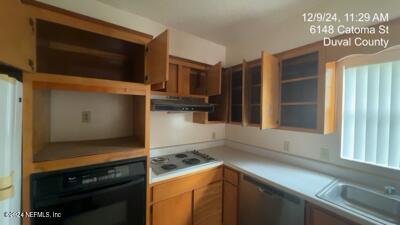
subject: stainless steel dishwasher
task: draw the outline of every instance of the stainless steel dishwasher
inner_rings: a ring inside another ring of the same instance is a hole
[[[254,178],[242,174],[239,191],[239,225],[304,225],[304,200],[298,197],[262,183]]]

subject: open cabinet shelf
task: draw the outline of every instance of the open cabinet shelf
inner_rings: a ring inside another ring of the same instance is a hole
[[[318,126],[317,122],[318,104],[317,106],[318,96],[318,80],[320,56],[319,50],[312,52],[281,60],[281,66],[280,99],[280,126],[285,127],[291,127],[303,129],[313,129],[317,130]]]
[[[207,124],[226,123],[228,119],[228,102],[229,76],[230,70],[223,69],[221,76],[221,94],[213,96],[205,97],[205,102],[207,102],[215,105],[213,112],[194,112],[193,117],[193,122],[198,123]]]
[[[262,89],[261,80],[261,60],[257,60],[246,63],[245,78],[245,117],[246,117],[245,121],[245,125],[256,126],[260,126],[261,120],[261,87]]]
[[[131,42],[126,41],[66,26],[59,24],[37,19],[36,25],[37,27],[37,72],[94,78],[122,81],[144,83],[145,51],[145,46]]]
[[[37,164],[41,170],[43,164],[51,164],[52,168],[45,168],[50,170],[61,167],[72,159],[76,159],[77,163],[83,157],[88,157],[95,161],[98,155],[101,161],[106,154],[108,158],[113,158],[113,155],[121,155],[142,156],[147,154],[148,144],[147,123],[149,115],[149,99],[150,89],[147,85],[124,82],[63,76],[52,74],[24,74],[24,100],[27,112],[24,116],[26,131],[24,152],[26,151],[34,168]],[[56,161],[62,162],[58,165],[50,163]]]
[[[244,72],[243,64],[241,64],[231,68],[229,87],[229,100],[230,104],[229,111],[229,123],[236,124],[242,124],[243,120],[243,100],[244,94],[243,90]]]
[[[279,54],[280,64],[280,87],[279,128],[290,130],[312,132],[327,134],[335,131],[335,111],[336,89],[336,63],[326,63],[326,53],[321,44],[313,44]]]
[[[55,160],[72,158],[109,153],[125,151],[137,151],[144,150],[143,144],[137,138],[133,137],[123,137],[119,138],[96,140],[75,141],[63,142],[50,142],[37,152],[33,157],[33,161],[36,162],[50,161]]]

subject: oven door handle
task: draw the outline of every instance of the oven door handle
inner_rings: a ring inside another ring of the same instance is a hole
[[[71,195],[53,197],[49,199],[43,200],[37,200],[35,206],[33,207],[38,208],[45,207],[53,205],[60,204],[78,199],[84,198],[92,195],[96,195],[107,192],[111,192],[116,190],[125,188],[129,186],[136,185],[140,183],[145,182],[145,179],[146,178],[143,177],[123,183],[121,183],[105,188],[100,188],[94,191],[92,190],[86,191],[76,194],[69,194]]]

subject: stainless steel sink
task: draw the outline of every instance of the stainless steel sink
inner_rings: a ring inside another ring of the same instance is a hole
[[[400,224],[400,196],[395,194],[387,195],[382,192],[364,187],[363,186],[339,180],[336,180],[335,182],[329,185],[316,195],[318,197],[325,200],[356,213],[370,218],[376,220],[377,218],[395,224]]]

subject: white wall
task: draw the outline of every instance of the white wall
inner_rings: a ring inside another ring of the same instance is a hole
[[[63,141],[92,140],[131,136],[133,128],[132,124],[132,104],[131,97],[111,94],[91,93],[67,91],[51,91],[50,103],[51,117],[50,138],[52,142]],[[220,140],[225,138],[225,124],[213,124],[207,125],[192,123],[193,113],[183,113],[151,112],[151,132],[150,147],[154,148],[195,143],[204,142],[212,140]],[[90,123],[82,123],[82,112],[90,111],[91,115],[91,119]]]
[[[132,135],[133,131],[132,113],[133,107],[131,96],[110,94],[63,91],[51,91],[50,100],[51,120],[50,131],[50,138],[52,142],[63,141],[91,140],[112,138],[125,137]],[[89,111],[91,116],[91,123],[82,123],[82,112]]]
[[[225,138],[225,124],[197,124],[192,122],[193,113],[178,113],[156,112],[152,112],[151,119],[151,132],[150,136],[151,148],[185,144],[196,143],[208,141],[212,140],[223,139]],[[213,132],[215,135],[215,139],[213,137]]]

